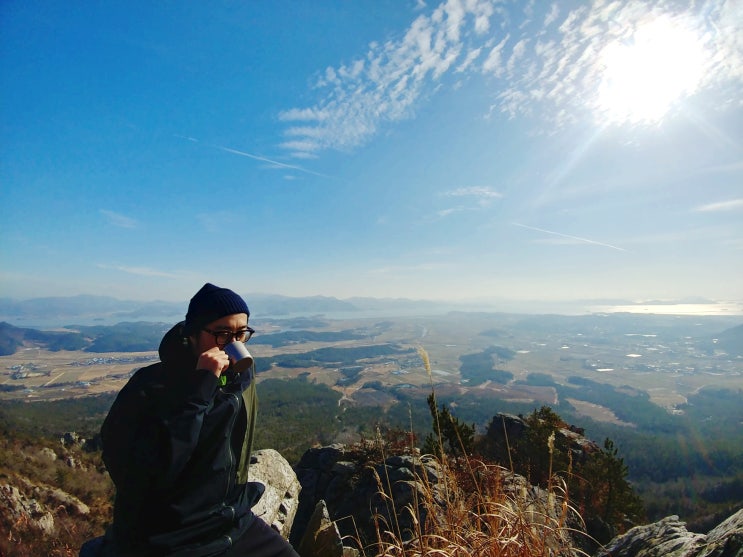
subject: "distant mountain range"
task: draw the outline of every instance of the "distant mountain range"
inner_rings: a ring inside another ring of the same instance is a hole
[[[188,300],[181,302],[120,300],[116,298],[103,296],[79,295],[70,297],[48,297],[19,300],[0,298],[0,320],[19,326],[50,328],[71,325],[113,324],[124,321],[160,321],[170,323],[182,320],[187,310]],[[266,294],[244,295],[253,316],[272,317],[283,317],[297,315],[331,314],[388,311],[394,314],[399,312],[422,311],[429,313],[442,310],[441,305],[430,302],[396,299],[357,298],[346,300],[323,296],[295,297]]]
[[[113,324],[124,321],[149,321],[176,322],[183,319],[187,310],[188,300],[180,302],[124,300],[103,296],[79,295],[70,297],[48,297],[29,299],[20,301],[8,298],[0,298],[0,320],[19,326],[51,328],[72,324],[78,325]],[[358,316],[363,313],[396,315],[425,314],[438,314],[456,310],[514,311],[513,307],[499,309],[490,304],[465,303],[402,299],[358,297],[345,300],[327,296],[293,297],[270,294],[254,294],[243,294],[254,317],[269,318],[324,314],[329,315],[342,314]]]
[[[7,298],[0,298],[0,320],[38,322],[42,324],[49,320],[68,323],[93,322],[105,320],[127,321],[159,318],[165,321],[179,320],[184,317],[189,300],[181,302],[120,300],[112,297],[83,295],[68,297],[50,297],[36,298],[19,301]],[[371,309],[379,309],[401,303],[414,306],[419,304],[408,300],[403,301],[366,299],[359,298],[354,301],[344,301],[336,298],[320,296],[308,297],[291,297],[276,295],[254,294],[243,296],[247,301],[253,315],[282,316],[292,314],[306,314],[336,312],[356,312]]]
[[[250,307],[253,318],[279,318],[324,315],[328,317],[439,315],[454,311],[525,314],[582,315],[589,313],[610,311],[632,311],[624,308],[643,308],[638,313],[655,313],[649,307],[662,308],[658,313],[668,313],[664,308],[674,304],[715,306],[715,302],[702,299],[676,301],[635,302],[624,300],[580,300],[561,302],[509,300],[469,301],[453,301],[449,302],[395,298],[356,297],[343,300],[325,296],[296,297],[254,293],[242,294]],[[69,325],[111,325],[122,322],[140,321],[174,323],[184,319],[189,300],[180,302],[121,300],[113,297],[86,295],[68,297],[44,297],[22,300],[0,297],[0,320],[19,327],[32,327],[42,329],[52,329]],[[727,314],[732,317],[741,312]]]

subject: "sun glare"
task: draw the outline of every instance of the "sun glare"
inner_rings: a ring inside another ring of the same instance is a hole
[[[629,39],[613,42],[607,45],[600,57],[602,77],[597,100],[599,112],[604,120],[615,123],[658,123],[679,99],[694,93],[701,79],[704,67],[702,45],[699,37],[690,26],[685,26],[669,18],[657,18],[638,27]]]

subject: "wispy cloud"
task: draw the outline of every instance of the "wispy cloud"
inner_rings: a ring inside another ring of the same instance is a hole
[[[445,195],[453,197],[471,197],[476,199],[482,203],[488,203],[495,199],[502,198],[502,194],[488,187],[482,186],[474,186],[470,187],[463,187],[448,191]]]
[[[400,38],[380,43],[372,43],[364,56],[340,66],[327,68],[316,81],[316,88],[326,93],[313,107],[287,109],[279,114],[280,121],[308,124],[313,130],[292,128],[287,132],[297,140],[306,140],[305,147],[312,152],[328,149],[346,150],[362,144],[386,122],[394,122],[412,116],[415,103],[426,93],[426,84],[439,81],[449,71],[462,70],[473,63],[479,44],[467,49],[471,37],[479,37],[478,42],[483,45],[486,41],[485,35],[490,29],[490,19],[493,13],[493,2],[477,0],[465,4],[457,0],[441,3],[428,15],[422,14],[417,17]]]
[[[442,196],[447,197],[457,198],[464,201],[454,206],[447,207],[436,212],[435,214],[437,218],[444,218],[457,213],[468,211],[478,211],[490,205],[493,201],[502,197],[503,195],[489,187],[481,186],[474,186],[470,187],[463,187],[441,193]]]
[[[466,211],[468,209],[465,207],[460,205],[460,206],[446,208],[436,212],[436,217],[444,218],[453,214],[460,212]]]
[[[606,243],[593,240],[586,238],[565,234],[540,228],[530,226],[514,222],[513,225],[527,229],[543,233],[561,238],[570,240],[574,242],[583,243],[605,247],[624,252],[628,250],[623,248]]]
[[[743,198],[738,199],[734,199],[702,205],[695,208],[695,211],[702,212],[716,212],[739,211],[743,210]]]
[[[327,68],[319,74],[314,85],[319,98],[312,106],[288,108],[277,116],[289,125],[282,147],[293,156],[302,158],[315,157],[325,149],[348,150],[361,145],[386,125],[414,116],[416,107],[438,88],[446,76],[455,74],[480,75],[493,81],[494,98],[490,112],[510,115],[536,115],[552,128],[574,120],[598,104],[597,91],[604,76],[599,54],[612,42],[625,40],[642,24],[663,13],[682,24],[698,28],[708,60],[699,86],[740,84],[743,79],[743,49],[737,39],[740,13],[737,3],[715,0],[705,2],[705,19],[698,18],[696,0],[660,0],[651,3],[644,0],[594,0],[562,13],[559,3],[524,3],[521,14],[503,8],[499,0],[445,0],[429,11],[421,12],[399,37],[371,43],[366,53],[344,64]],[[735,89],[727,87],[728,95],[733,102]],[[462,83],[457,77],[451,87],[457,87]]]
[[[304,168],[298,165],[290,164],[281,162],[262,156],[220,145],[203,142],[195,138],[186,136],[177,135],[175,136],[196,143],[201,143],[209,147],[218,149],[228,153],[248,158],[268,164],[270,168],[283,169],[289,169],[304,173],[322,177],[329,178],[329,176]],[[310,149],[301,152],[306,154]]]
[[[375,274],[394,275],[415,274],[423,272],[430,272],[449,267],[449,265],[444,263],[435,262],[433,263],[423,263],[412,265],[393,265],[371,269],[370,272]]]
[[[109,224],[119,227],[133,229],[138,227],[139,223],[134,219],[116,212],[104,209],[100,209],[100,213],[108,219]]]
[[[96,267],[103,269],[119,271],[124,273],[141,276],[150,277],[154,277],[177,278],[179,275],[146,267],[142,267],[118,265],[99,263]]]

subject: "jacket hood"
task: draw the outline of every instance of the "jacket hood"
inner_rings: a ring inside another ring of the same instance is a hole
[[[183,332],[184,322],[182,321],[173,326],[163,337],[159,346],[159,357],[162,362],[166,364],[176,363],[184,365],[190,364],[195,365],[196,359],[192,353],[187,337]]]

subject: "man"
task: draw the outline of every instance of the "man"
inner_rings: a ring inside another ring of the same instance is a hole
[[[207,283],[191,298],[185,320],[177,324],[162,339],[159,350],[160,362],[137,371],[118,395],[102,427],[103,459],[116,487],[113,524],[106,536],[101,556],[237,557],[299,557],[280,535],[252,513],[251,508],[264,492],[262,484],[246,482],[252,447],[257,403],[253,368],[241,374],[234,373],[224,347],[232,341],[247,342],[255,331],[248,326],[249,310],[244,300],[232,291]]]

